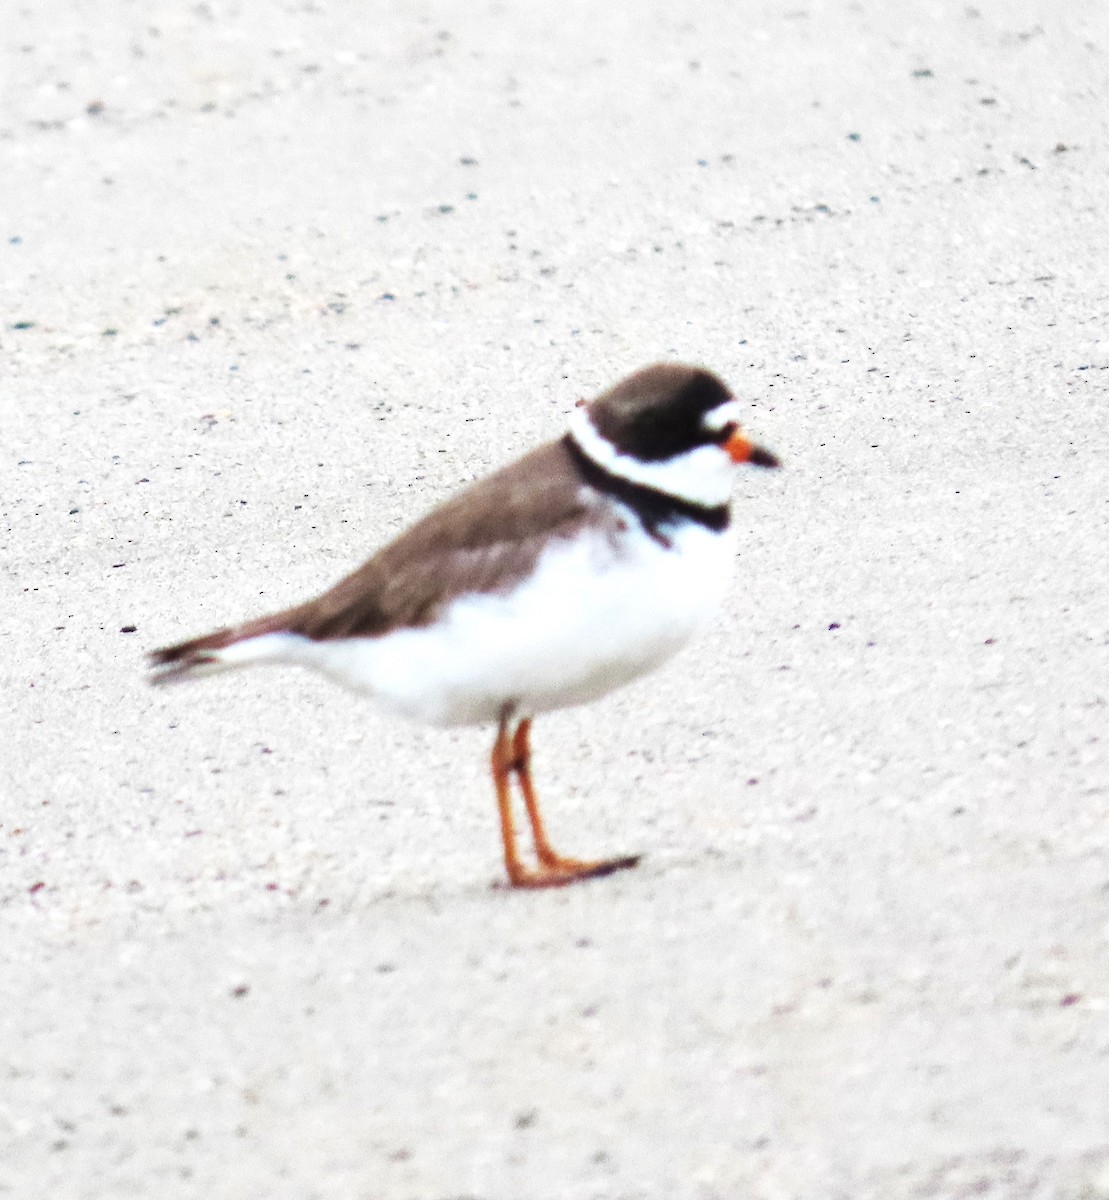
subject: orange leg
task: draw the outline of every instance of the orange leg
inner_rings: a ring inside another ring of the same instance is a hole
[[[508,718],[506,714],[501,718],[490,758],[491,771],[496,792],[502,837],[505,867],[511,886],[525,886],[530,873],[522,864],[517,854],[514,824],[512,812],[510,783],[513,766],[511,742],[508,735]]]
[[[512,886],[533,888],[559,886],[581,879],[598,877],[637,865],[640,856],[627,856],[614,859],[590,862],[559,856],[552,848],[545,832],[530,774],[529,720],[521,720],[511,740],[508,733],[509,719],[507,713],[501,720],[490,760],[499,809],[506,869]],[[534,870],[524,867],[517,854],[511,804],[510,779],[513,772],[518,776],[540,869]]]

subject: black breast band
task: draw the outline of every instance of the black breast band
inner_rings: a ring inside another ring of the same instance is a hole
[[[665,530],[685,520],[692,521],[716,532],[721,532],[728,527],[730,520],[729,505],[709,506],[698,504],[646,485],[626,479],[598,464],[585,453],[570,434],[566,434],[563,440],[585,483],[631,509],[646,532],[668,549],[672,543]]]

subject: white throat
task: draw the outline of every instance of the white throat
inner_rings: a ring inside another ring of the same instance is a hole
[[[714,444],[700,446],[669,459],[649,462],[621,453],[595,430],[585,406],[571,411],[568,431],[579,449],[592,461],[614,475],[695,504],[711,507],[727,504],[730,498],[734,465],[725,451]]]

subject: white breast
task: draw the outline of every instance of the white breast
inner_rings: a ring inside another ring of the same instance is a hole
[[[314,642],[294,634],[272,634],[256,641],[269,643],[263,658],[311,665],[349,687],[370,692],[391,710],[427,723],[443,725],[494,722],[508,704],[522,717],[591,700],[650,670],[679,650],[716,611],[733,571],[733,537],[686,521],[673,530],[670,549],[644,533],[629,513],[629,530],[615,546],[606,535],[591,532],[554,544],[541,556],[532,575],[508,594],[470,595],[455,601],[437,624],[376,637]]]

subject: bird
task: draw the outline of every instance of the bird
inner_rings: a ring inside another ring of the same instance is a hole
[[[507,880],[512,888],[555,887],[635,867],[641,855],[584,860],[557,854],[547,835],[532,779],[530,735],[533,719],[547,712],[592,701],[652,670],[676,653],[712,618],[726,592],[737,557],[729,498],[737,464],[778,468],[777,456],[743,436],[739,402],[717,375],[701,367],[665,361],[639,370],[571,410],[566,432],[455,493],[374,553],[365,563],[313,600],[151,652],[152,683],[179,682],[253,664],[289,664],[310,667],[355,692],[367,693],[388,711],[433,726],[490,725],[496,729],[490,760]],[[513,779],[521,795],[534,849],[534,864],[524,862],[517,845],[512,796]]]

